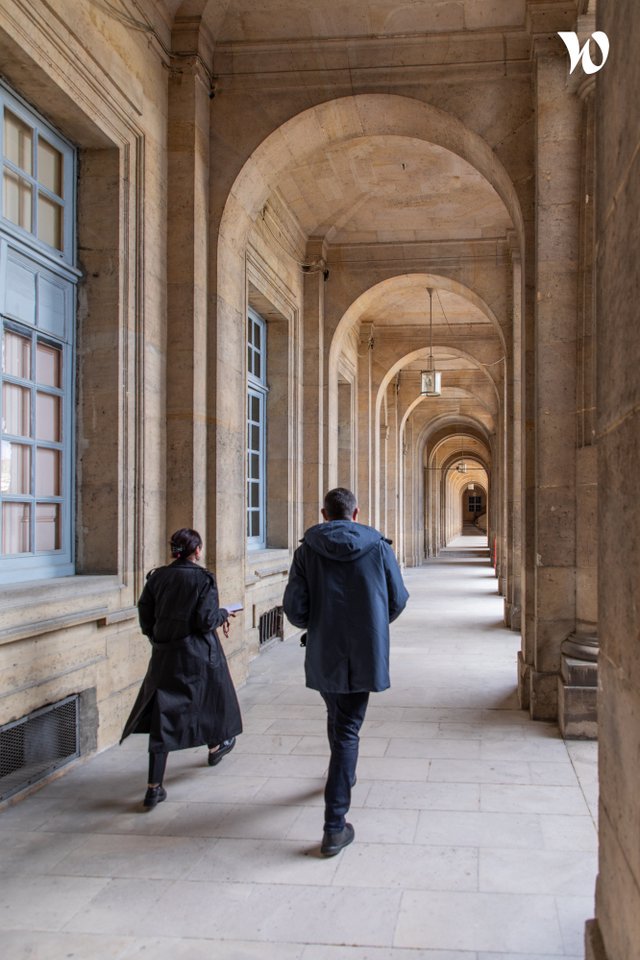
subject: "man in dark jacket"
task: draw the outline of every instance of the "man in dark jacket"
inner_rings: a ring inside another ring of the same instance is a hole
[[[320,692],[327,706],[327,727],[331,756],[325,794],[325,821],[321,852],[327,856],[333,856],[354,839],[354,828],[344,820],[350,806],[352,787],[355,783],[360,729],[365,716],[370,693],[389,688],[389,623],[398,617],[406,605],[408,594],[390,544],[377,530],[357,523],[358,508],[354,493],[344,488],[335,488],[327,493],[322,511],[325,522],[308,529],[294,556],[284,597],[284,610],[291,623],[307,630],[305,663],[306,685]]]

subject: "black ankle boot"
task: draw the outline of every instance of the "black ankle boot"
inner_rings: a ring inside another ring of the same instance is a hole
[[[146,808],[153,808],[159,803],[165,800],[167,795],[165,790],[162,785],[159,785],[154,787],[148,787],[143,802],[143,806]]]

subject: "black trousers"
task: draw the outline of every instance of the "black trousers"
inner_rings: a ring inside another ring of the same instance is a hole
[[[149,751],[149,761],[148,784],[162,784],[166,768],[168,757],[168,752],[153,752]],[[210,750],[219,744],[213,744],[208,746]]]
[[[324,830],[331,832],[338,832],[344,828],[346,815],[350,806],[352,785],[355,779],[359,745],[359,732],[365,717],[369,699],[369,692],[338,694],[321,692],[327,708],[327,732],[331,753],[328,775],[325,790],[325,819]]]

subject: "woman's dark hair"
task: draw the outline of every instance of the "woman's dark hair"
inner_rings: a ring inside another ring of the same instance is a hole
[[[171,537],[170,542],[171,555],[175,558],[183,559],[192,555],[198,547],[202,547],[202,540],[200,534],[195,530],[187,528],[181,528],[174,533]]]
[[[351,519],[357,506],[357,500],[354,494],[346,488],[339,487],[331,490],[325,495],[324,502],[324,508],[327,515],[331,520],[342,519]]]

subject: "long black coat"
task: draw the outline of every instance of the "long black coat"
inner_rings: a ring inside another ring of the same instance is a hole
[[[283,601],[285,613],[293,625],[307,629],[305,664],[306,685],[321,692],[338,693],[381,691],[389,687],[389,623],[396,619],[405,607],[408,597],[396,559],[389,542],[376,529],[348,520],[334,520],[311,527],[305,533],[302,544],[295,552]]]
[[[242,729],[240,709],[225,657],[216,630],[227,618],[227,610],[219,607],[217,586],[213,575],[190,560],[177,560],[171,564],[151,571],[138,603],[139,618],[142,631],[149,639],[153,648],[147,672],[123,732],[121,741],[131,733],[150,733],[149,751],[164,752],[207,744],[213,746],[240,733]]]

